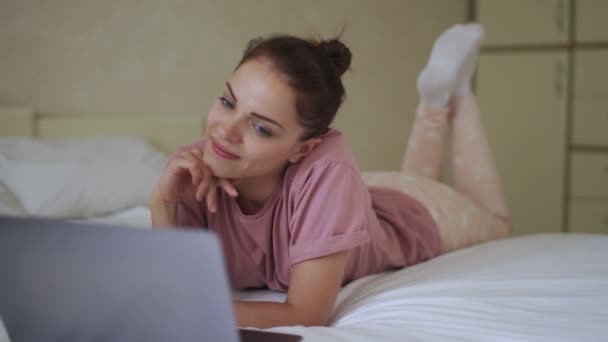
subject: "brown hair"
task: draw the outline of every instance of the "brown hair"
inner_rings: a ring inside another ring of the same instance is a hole
[[[307,40],[287,35],[275,35],[267,38],[257,38],[250,41],[241,59],[238,64],[237,68],[246,62],[254,59],[263,58],[271,62],[276,69],[287,78],[289,86],[296,91],[296,108],[299,122],[306,130],[300,140],[306,140],[326,133],[338,110],[346,96],[341,77],[350,67],[351,61],[351,52],[337,37],[327,40]]]

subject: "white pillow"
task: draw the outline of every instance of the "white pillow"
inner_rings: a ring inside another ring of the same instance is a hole
[[[0,182],[0,215],[12,215],[21,216],[25,214],[25,212],[19,201],[11,191],[7,187],[7,186]]]
[[[98,137],[76,138],[42,138],[14,137],[0,137],[0,157],[13,160],[48,161],[73,161],[106,159],[119,160],[146,160],[158,158],[161,152],[141,138],[137,137]]]
[[[27,214],[36,216],[66,218],[81,218],[100,215],[134,206],[148,204],[148,195],[155,184],[162,170],[162,163],[158,165],[142,163],[138,160],[113,160],[107,159],[75,161],[25,161],[0,159],[0,174],[5,184],[10,188],[20,201]]]
[[[143,139],[135,137],[102,137],[59,139],[43,139],[19,137],[1,137],[0,142],[0,186],[3,182],[21,203],[22,211],[28,215],[64,218],[82,218],[101,215],[135,206],[148,204],[148,195],[158,179],[166,161],[166,156]]]

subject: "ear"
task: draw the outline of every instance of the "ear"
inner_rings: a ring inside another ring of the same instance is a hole
[[[309,139],[304,142],[300,143],[295,152],[291,154],[288,158],[289,163],[295,163],[299,161],[299,160],[310,153],[322,140],[323,139],[317,138],[313,138]]]

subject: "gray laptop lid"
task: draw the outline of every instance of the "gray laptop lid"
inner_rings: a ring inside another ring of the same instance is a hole
[[[0,217],[0,312],[12,341],[199,341],[239,341],[232,310],[232,304],[219,241],[212,233],[199,230],[164,229],[144,230],[99,224]]]

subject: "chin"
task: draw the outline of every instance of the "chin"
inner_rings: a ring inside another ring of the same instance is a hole
[[[222,172],[222,170],[218,170],[220,171],[214,171],[214,175],[219,178],[230,179],[244,178],[242,176],[237,174],[234,172]]]
[[[203,158],[204,162],[212,171],[215,176],[219,178],[238,178],[239,176],[235,162],[221,160],[214,158]]]
[[[220,165],[224,163],[220,162],[214,161],[211,163],[207,164],[212,171],[215,176],[221,178],[236,178],[237,176],[237,172],[235,172],[235,167],[230,165]]]

